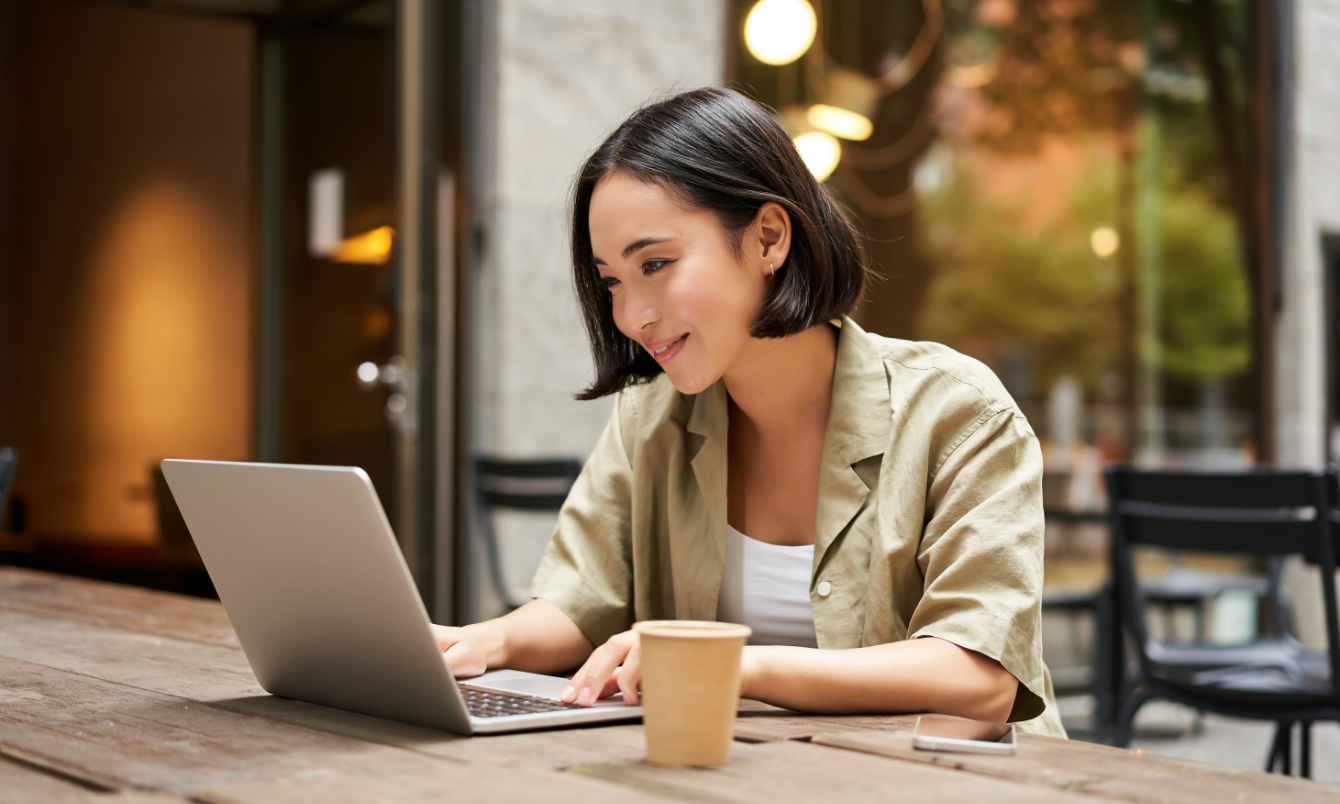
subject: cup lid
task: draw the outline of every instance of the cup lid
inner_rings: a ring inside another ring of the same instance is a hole
[[[634,623],[633,630],[640,634],[661,637],[693,639],[716,639],[747,638],[753,633],[750,627],[740,624],[710,621],[684,620],[653,620]]]

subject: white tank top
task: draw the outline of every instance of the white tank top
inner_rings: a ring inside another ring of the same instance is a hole
[[[817,640],[809,591],[814,557],[814,545],[793,546],[775,545],[750,538],[729,525],[725,569],[718,603],[717,621],[745,624],[753,630],[748,645],[784,645],[817,648]]]

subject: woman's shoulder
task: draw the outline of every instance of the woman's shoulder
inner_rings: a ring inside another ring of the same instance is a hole
[[[877,355],[886,368],[892,395],[906,399],[917,398],[921,403],[929,402],[928,395],[942,403],[957,400],[983,410],[998,411],[1006,409],[1018,410],[1017,405],[995,372],[983,362],[938,342],[905,340],[861,332],[871,352]]]

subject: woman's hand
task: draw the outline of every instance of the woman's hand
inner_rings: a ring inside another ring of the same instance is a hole
[[[566,703],[575,703],[587,707],[599,699],[611,696],[616,692],[622,692],[625,704],[634,705],[639,704],[640,664],[640,645],[638,633],[632,631],[625,631],[612,637],[604,644],[594,650],[561,694],[561,699]]]
[[[480,675],[488,669],[488,659],[487,652],[480,638],[465,628],[441,626],[435,624],[430,626],[439,645],[444,654],[444,660],[455,677],[466,678]]]
[[[448,668],[457,677],[474,677],[491,668],[505,668],[543,674],[563,673],[590,655],[593,647],[571,619],[559,608],[547,600],[537,599],[502,617],[460,628],[436,625],[431,626]]]

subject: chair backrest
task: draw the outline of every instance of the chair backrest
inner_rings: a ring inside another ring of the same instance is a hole
[[[537,511],[556,511],[560,509],[569,491],[582,469],[582,463],[573,459],[509,460],[482,457],[475,460],[476,483],[481,502],[487,507],[492,507]]]
[[[1340,634],[1335,597],[1336,543],[1332,516],[1340,496],[1336,472],[1266,471],[1234,474],[1210,473],[1149,472],[1115,467],[1107,472],[1112,532],[1112,566],[1122,620],[1135,638],[1144,670],[1150,670],[1143,600],[1137,583],[1133,552],[1138,545],[1199,552],[1273,557],[1298,554],[1321,568],[1333,688],[1340,690]]]
[[[474,463],[476,491],[480,506],[481,528],[495,587],[509,607],[515,608],[527,602],[511,596],[504,576],[501,552],[493,525],[492,514],[497,509],[540,512],[560,510],[573,484],[582,471],[582,462],[572,459],[510,460],[477,456]]]
[[[0,451],[0,521],[2,521],[6,510],[8,499],[16,474],[19,456],[16,449],[9,447],[2,447]]]

